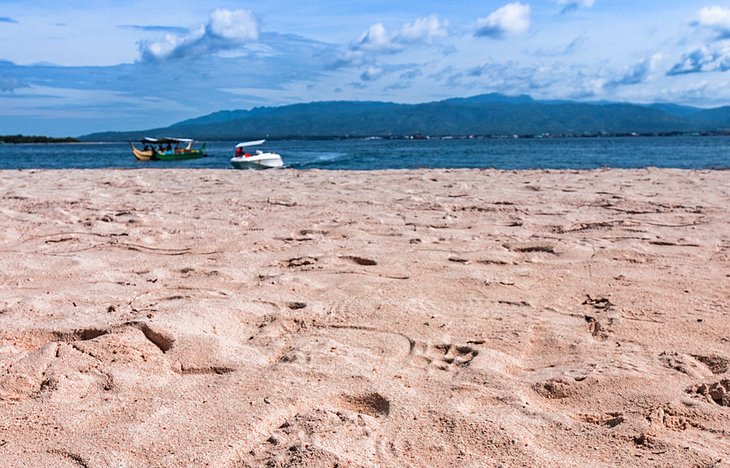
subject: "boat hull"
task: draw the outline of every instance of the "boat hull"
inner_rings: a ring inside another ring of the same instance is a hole
[[[191,151],[179,153],[162,153],[155,151],[154,157],[153,155],[151,160],[170,161],[187,160],[200,158],[207,157],[207,154],[203,151]]]
[[[232,166],[237,169],[250,169],[259,170],[275,168],[280,168],[284,165],[281,156],[275,153],[266,153],[262,154],[246,157],[235,157],[230,160]]]
[[[152,159],[153,155],[153,151],[152,150],[144,151],[140,150],[130,143],[130,146],[132,150],[133,154],[137,160],[143,161],[147,161]]]
[[[205,152],[205,143],[198,149],[192,149],[193,140],[189,139],[162,139],[160,140],[151,138],[140,141],[146,144],[150,142],[157,144],[157,142],[175,142],[177,146],[174,150],[163,151],[159,151],[153,147],[147,150],[139,150],[130,140],[129,144],[134,155],[137,160],[144,161],[156,160],[163,161],[173,161],[195,159],[209,156]],[[187,146],[182,147],[178,146],[180,142],[187,143]]]

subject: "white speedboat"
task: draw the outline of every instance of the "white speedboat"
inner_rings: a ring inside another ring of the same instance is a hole
[[[234,156],[230,161],[231,165],[238,169],[258,169],[279,168],[284,166],[283,161],[280,155],[276,153],[257,150],[252,154],[247,152],[246,148],[263,144],[266,140],[258,140],[254,141],[244,142],[236,145],[236,151]]]

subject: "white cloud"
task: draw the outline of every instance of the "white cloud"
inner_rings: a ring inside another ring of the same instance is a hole
[[[405,24],[400,32],[395,37],[396,42],[405,42],[409,43],[425,41],[431,43],[434,39],[448,36],[447,23],[438,19],[437,15],[431,15],[427,17],[418,19],[412,23]]]
[[[490,15],[477,21],[477,29],[474,35],[482,37],[490,37],[499,39],[522,34],[528,31],[530,27],[531,6],[517,2],[507,4],[491,13]]]
[[[143,58],[155,61],[159,61],[174,57],[177,51],[192,47],[202,39],[205,35],[205,31],[202,27],[183,36],[172,34],[166,34],[162,40],[150,42],[143,41],[141,44],[141,50]]]
[[[257,40],[259,36],[259,29],[255,18],[249,10],[232,10],[216,9],[211,15],[207,24],[183,35],[166,34],[162,40],[156,41],[141,41],[140,46],[140,52],[143,60],[157,62],[225,51],[241,47],[247,42]]]
[[[708,46],[704,46],[689,53],[683,55],[679,62],[674,65],[666,74],[672,76],[685,74],[709,72],[722,72],[730,70],[730,40],[725,40],[716,42]]]
[[[695,26],[712,30],[716,32],[720,36],[725,38],[730,36],[730,9],[718,6],[703,7],[698,13],[697,19],[693,23]]]
[[[217,9],[210,15],[210,20],[206,28],[209,33],[225,39],[238,40],[256,40],[259,34],[258,25],[252,13],[247,10],[233,10]]]
[[[387,33],[385,27],[382,23],[378,23],[371,26],[362,36],[356,45],[352,50],[385,51],[394,50],[398,48],[393,42]]]
[[[356,65],[361,65],[372,62],[378,54],[394,54],[404,51],[407,46],[416,46],[422,44],[430,44],[435,40],[448,36],[447,23],[434,15],[415,20],[413,23],[407,23],[399,31],[390,34],[382,23],[373,24],[360,38],[338,57],[333,67]]]

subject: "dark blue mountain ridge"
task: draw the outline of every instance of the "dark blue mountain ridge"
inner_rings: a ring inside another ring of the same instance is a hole
[[[322,101],[287,105],[276,107],[256,107],[249,110],[226,110],[179,122],[169,127],[129,132],[105,132],[78,137],[85,141],[120,141],[148,136],[174,136],[213,140],[232,140],[252,138],[316,138],[421,135],[523,135],[546,134],[560,135],[695,132],[700,131],[715,132],[730,129],[730,107],[704,109],[667,103],[648,104],[614,103],[609,102],[593,103],[566,101],[538,101],[527,95],[509,96],[498,94],[484,94],[465,98],[454,98],[418,104],[402,104],[391,102],[363,101]]]

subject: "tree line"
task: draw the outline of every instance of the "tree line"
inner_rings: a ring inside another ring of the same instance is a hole
[[[0,136],[0,142],[9,144],[26,143],[72,143],[79,142],[79,140],[71,137],[57,138],[42,136],[23,135],[19,134],[17,135],[10,135]]]

